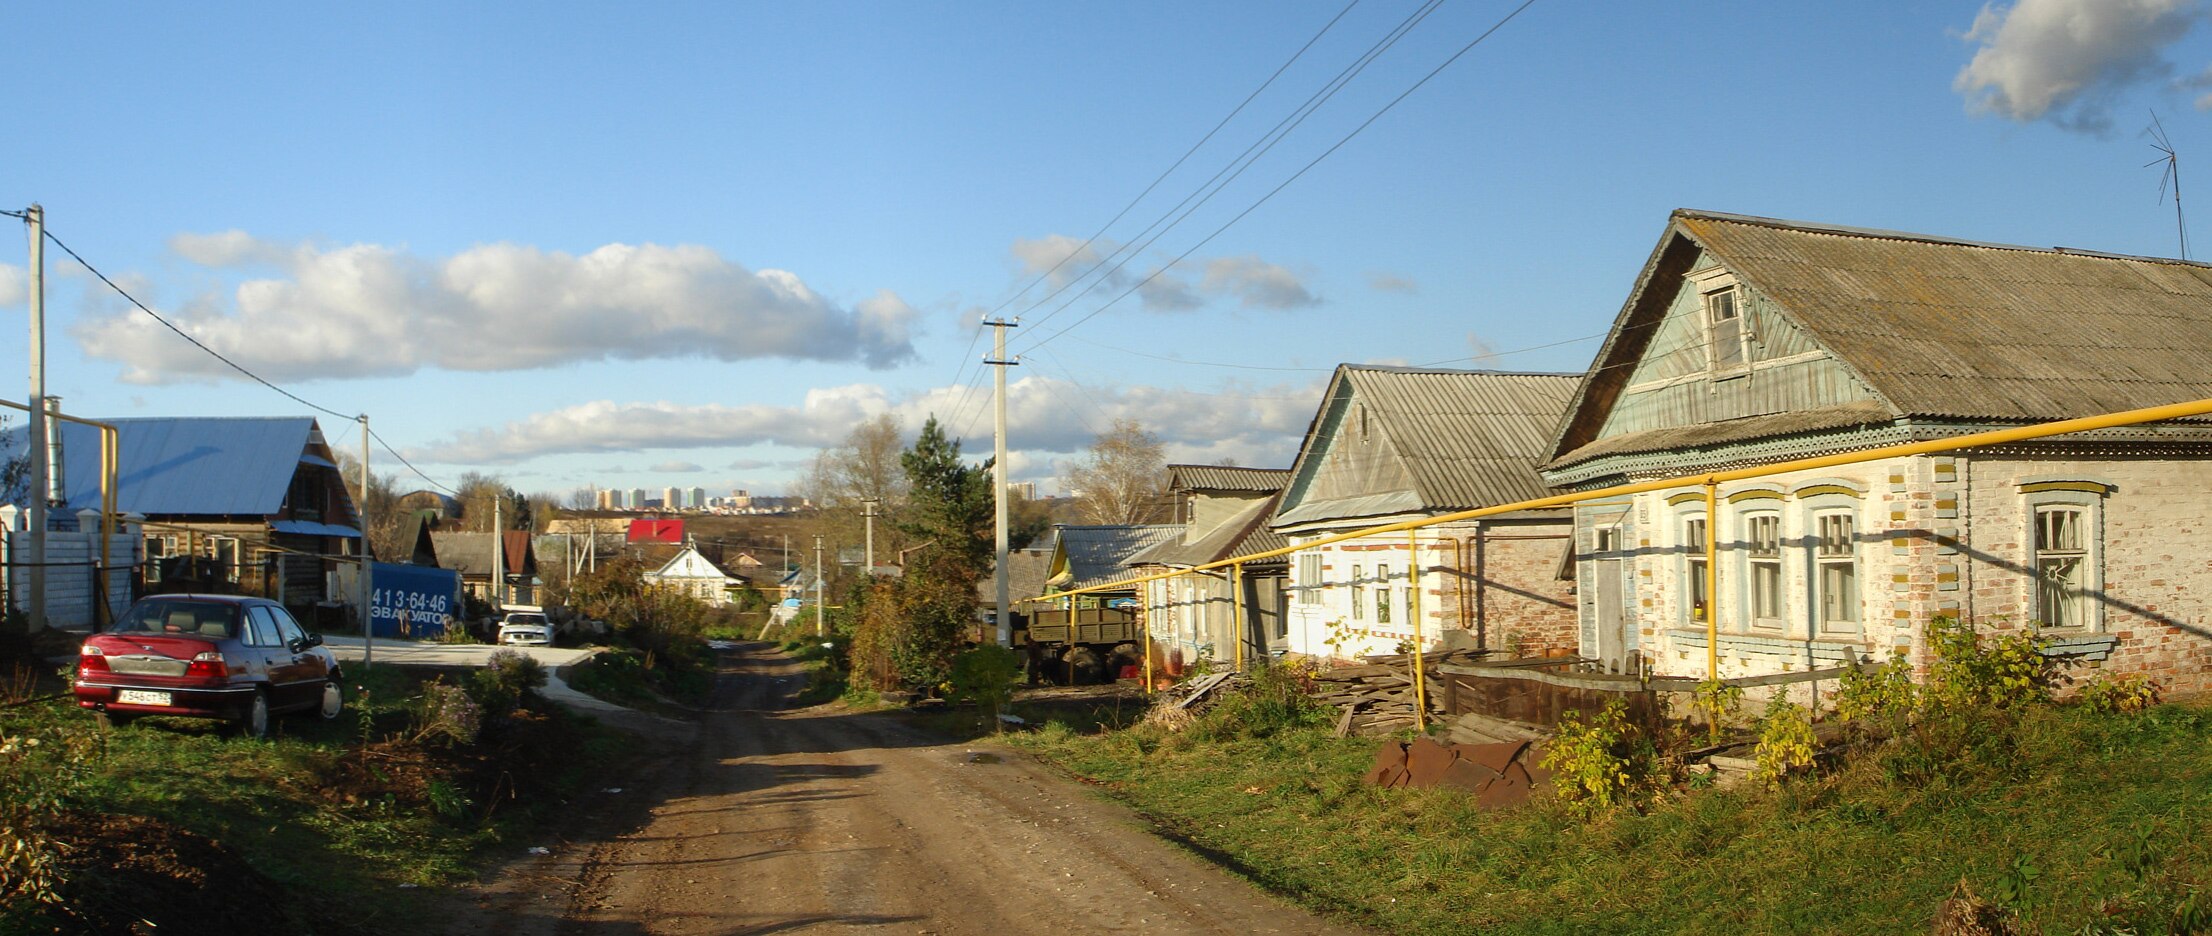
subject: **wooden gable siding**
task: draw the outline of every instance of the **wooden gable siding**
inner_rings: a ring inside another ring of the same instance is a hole
[[[1299,493],[1301,501],[1310,502],[1335,500],[1373,494],[1415,490],[1414,480],[1399,459],[1378,418],[1365,413],[1365,404],[1347,389],[1325,423],[1320,434],[1323,456],[1310,480]]]
[[[1674,428],[1811,409],[1876,399],[1875,393],[1821,347],[1810,335],[1787,320],[1773,301],[1747,284],[1737,284],[1745,325],[1752,335],[1748,369],[1715,380],[1709,370],[1702,294],[1687,280],[1677,279],[1659,324],[1596,436],[1601,439],[1650,430]],[[1715,266],[1707,256],[1692,264],[1693,273]]]

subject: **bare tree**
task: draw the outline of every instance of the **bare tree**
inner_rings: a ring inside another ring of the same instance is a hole
[[[865,539],[865,501],[876,500],[875,546],[878,563],[889,561],[907,541],[893,519],[902,514],[909,498],[909,481],[900,460],[905,445],[897,421],[887,413],[855,425],[841,445],[819,451],[802,483],[803,493],[819,508],[808,535],[821,534],[830,549],[860,547]]]
[[[361,472],[359,459],[348,451],[336,451],[338,470],[350,497],[366,518],[366,534],[372,555],[382,561],[407,562],[412,544],[402,544],[398,542],[403,512],[398,505],[400,494],[395,476],[370,472],[368,493],[365,498],[360,487]]]
[[[1116,419],[1110,429],[1096,438],[1084,458],[1068,472],[1067,490],[1078,499],[1083,519],[1094,524],[1132,524],[1156,522],[1164,517],[1162,491],[1165,475],[1164,446],[1161,440],[1133,419]]]

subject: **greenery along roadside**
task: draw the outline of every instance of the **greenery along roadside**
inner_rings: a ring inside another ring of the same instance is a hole
[[[479,865],[523,848],[568,796],[585,789],[627,751],[627,739],[544,703],[529,690],[543,675],[512,663],[491,670],[430,678],[387,666],[348,671],[349,711],[333,723],[297,716],[279,719],[269,742],[246,741],[218,723],[148,717],[120,730],[103,730],[65,698],[0,710],[0,849],[17,858],[0,866],[0,932],[123,932],[139,919],[170,923],[158,932],[189,931],[202,920],[256,921],[305,933],[402,932],[424,928],[436,889],[473,878]],[[51,676],[3,703],[62,689]]]
[[[1333,738],[1321,715],[1280,692],[1218,706],[1183,727],[1153,719],[1091,733],[1062,721],[1011,740],[1103,788],[1154,819],[1160,828],[1303,903],[1393,931],[1559,933],[1922,932],[1962,884],[2017,932],[2084,933],[2212,932],[2203,889],[2212,882],[2212,744],[2212,709],[2199,705],[2050,704],[2028,689],[1994,703],[1990,695],[2022,673],[2016,648],[1997,645],[1954,670],[1980,674],[1938,685],[1958,701],[1899,720],[1900,735],[1870,723],[1854,751],[1829,770],[1725,789],[1659,783],[1632,808],[1578,809],[1555,797],[1509,813],[1478,813],[1465,795],[1443,790],[1380,790],[1361,781],[1376,741]]]

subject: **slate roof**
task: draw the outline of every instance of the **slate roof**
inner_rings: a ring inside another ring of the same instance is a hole
[[[1044,581],[1049,573],[1051,552],[1048,548],[1009,550],[1007,567],[1010,602],[1041,596],[1045,589]],[[977,585],[977,598],[986,606],[994,606],[996,601],[996,589],[994,576],[986,574]]]
[[[1206,532],[1195,542],[1185,542],[1182,535],[1143,550],[1125,562],[1125,566],[1158,565],[1186,568],[1243,555],[1269,551],[1291,545],[1285,536],[1268,528],[1267,523],[1278,505],[1279,496],[1259,499]],[[1283,556],[1248,564],[1247,568],[1284,565],[1288,562]]]
[[[450,532],[436,531],[432,535],[440,567],[457,571],[467,576],[490,577],[492,545],[489,532]],[[536,567],[531,535],[528,531],[506,530],[502,556],[510,575],[535,575]]]
[[[1056,547],[1065,554],[1072,581],[1056,586],[1063,591],[1103,584],[1128,577],[1124,564],[1134,555],[1157,544],[1179,538],[1184,528],[1180,525],[1055,525]]]
[[[303,460],[328,465],[328,460],[310,454],[308,449],[318,430],[312,417],[107,418],[118,432],[118,509],[150,516],[275,516],[281,510],[292,479]],[[69,510],[99,509],[100,429],[62,421],[63,462]],[[19,415],[0,437],[0,452],[10,456],[22,452],[27,428]],[[335,518],[351,524],[351,500],[344,500]]]
[[[1290,469],[1281,469],[1204,465],[1169,465],[1169,489],[1179,491],[1220,491],[1265,493],[1279,491],[1289,481]]]
[[[1653,314],[1646,304],[1665,302],[1672,283],[1700,247],[1771,300],[1788,319],[1837,356],[1887,403],[1890,418],[2022,423],[2080,417],[2212,397],[2212,264],[2065,249],[1986,244],[1949,238],[1678,209],[1638,280],[1581,394],[1608,402],[1631,370],[1613,365],[1643,352],[1637,333],[1624,336],[1624,324]],[[1590,442],[1587,406],[1578,402],[1576,424],[1563,427],[1554,455],[1564,455]],[[1599,453],[1574,451],[1576,462]]]
[[[1535,470],[1549,455],[1554,432],[1582,379],[1581,375],[1340,365],[1301,446],[1278,525],[1351,516],[1374,516],[1407,511],[1445,511],[1476,508],[1539,498],[1553,493]],[[1365,405],[1414,481],[1410,493],[1377,492],[1360,503],[1296,503],[1301,485],[1320,467],[1319,434],[1331,411],[1356,400]]]

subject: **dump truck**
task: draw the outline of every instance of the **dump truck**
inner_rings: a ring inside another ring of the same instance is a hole
[[[1144,633],[1133,608],[1081,608],[1072,610],[1043,609],[1012,615],[1013,645],[1024,653],[1029,680],[1074,684],[1108,682],[1120,677],[1125,667],[1142,666]]]

